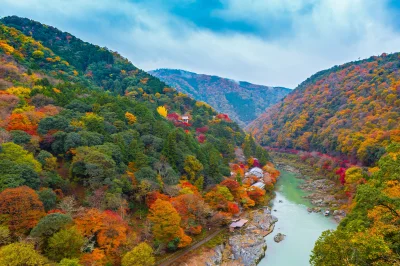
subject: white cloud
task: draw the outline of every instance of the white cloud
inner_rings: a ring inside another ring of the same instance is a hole
[[[247,20],[253,23],[263,23],[263,18],[267,15],[281,15],[289,16],[293,26],[292,33],[279,38],[267,39],[248,34],[215,32],[195,26],[160,9],[156,9],[146,6],[146,2],[139,4],[133,4],[127,1],[50,1],[33,0],[25,1],[15,1],[5,0],[0,11],[1,16],[14,14],[28,17],[70,32],[85,40],[116,50],[128,58],[136,65],[146,70],[161,68],[179,68],[195,72],[218,75],[234,79],[269,85],[294,87],[317,71],[328,68],[334,65],[387,52],[396,52],[400,46],[400,35],[388,25],[388,15],[384,1],[364,0],[303,0],[299,1],[289,0],[254,0],[250,2],[235,0],[226,1],[227,10],[214,14],[232,20]],[[106,15],[126,17],[126,25],[115,25]],[[96,27],[92,29],[80,25],[81,21],[88,21]],[[314,2],[314,7],[305,13],[301,12],[304,6]]]
[[[319,0],[254,0],[250,1],[236,0],[221,0],[225,8],[221,10],[217,10],[214,14],[225,18],[231,20],[245,19],[249,21],[254,21],[258,22],[268,17],[278,17],[284,14],[293,15],[298,12],[302,11],[306,6],[316,3]]]

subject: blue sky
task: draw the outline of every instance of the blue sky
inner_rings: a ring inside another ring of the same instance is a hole
[[[33,19],[71,33],[82,39],[117,51],[129,59],[137,66],[145,70],[160,68],[178,68],[200,73],[210,74],[267,85],[295,87],[315,72],[343,63],[387,52],[400,52],[400,0],[201,0],[114,0],[110,1],[100,0],[94,1],[72,0],[2,0],[0,16],[17,15]]]

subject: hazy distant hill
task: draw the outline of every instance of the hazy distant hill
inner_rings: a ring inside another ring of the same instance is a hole
[[[257,85],[242,81],[235,81],[230,79],[190,72],[182,70],[166,69],[160,69],[148,72],[153,75],[182,92],[193,96],[196,100],[200,100],[208,103],[218,111],[223,113],[227,113],[230,117],[242,126],[245,126],[254,120],[270,106],[278,102],[292,90],[281,87],[273,87]]]

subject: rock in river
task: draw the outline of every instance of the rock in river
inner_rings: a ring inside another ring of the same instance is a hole
[[[284,239],[286,235],[282,234],[283,233],[278,233],[278,234],[274,236],[274,241],[278,243],[284,240]]]

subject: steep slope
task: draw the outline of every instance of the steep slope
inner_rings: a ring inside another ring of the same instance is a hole
[[[67,118],[66,123],[73,121],[83,123],[85,112],[92,112],[100,116],[102,133],[107,136],[132,127],[142,136],[148,136],[145,142],[139,145],[148,156],[153,157],[146,161],[152,165],[159,159],[160,153],[167,141],[167,137],[170,132],[178,143],[185,140],[189,146],[174,149],[183,152],[179,156],[169,159],[176,173],[183,171],[183,161],[185,156],[194,152],[200,157],[205,155],[199,150],[202,143],[222,155],[225,166],[222,172],[216,168],[214,179],[205,175],[207,183],[212,183],[222,179],[222,173],[229,174],[227,163],[234,158],[234,147],[243,143],[245,135],[237,124],[219,115],[208,105],[194,100],[169,87],[158,79],[137,68],[119,54],[82,41],[72,35],[31,20],[14,16],[1,19],[0,30],[0,50],[2,62],[0,76],[0,85],[5,94],[21,94],[28,99],[38,94],[53,98],[50,102],[62,109],[73,104],[82,112]],[[32,127],[26,130],[21,125],[16,126],[32,135],[40,135],[49,134],[47,130],[41,130],[41,118],[46,116],[40,116],[34,121],[25,121],[21,118],[19,122],[29,123]],[[14,128],[14,108],[2,109],[1,116],[1,125],[6,128]],[[29,112],[39,110],[28,101],[19,104],[18,116],[30,116]],[[122,125],[127,121],[126,112],[135,115],[128,127]],[[189,121],[185,122],[180,118],[184,115],[189,115]],[[264,158],[268,156],[259,149],[258,155]],[[109,101],[119,102],[119,108]],[[67,132],[74,129],[64,126]],[[185,130],[190,137],[181,134]],[[32,36],[24,35],[19,29]],[[26,93],[19,91],[26,87]],[[158,148],[150,148],[157,143]],[[79,125],[80,130],[86,128]],[[208,171],[208,167],[204,167],[204,171]],[[18,28],[7,27],[5,24]],[[198,144],[188,144],[194,141]],[[207,160],[208,154],[202,160]]]
[[[317,265],[399,265],[400,259],[400,96],[400,53],[372,57],[368,59],[349,63],[316,73],[301,84],[281,102],[269,109],[247,128],[262,144],[274,147],[312,151],[299,153],[301,159],[314,167],[318,171],[337,183],[337,191],[334,197],[344,198],[344,205],[333,207],[348,213],[335,231],[325,231],[317,241],[310,257],[310,265]],[[314,151],[352,158],[352,162],[361,161],[364,165],[349,165],[347,160],[341,160]]]
[[[26,18],[20,18],[16,16],[1,18],[0,22],[7,26],[12,27],[20,31],[26,36],[28,36],[41,43],[48,50],[52,49],[51,55],[46,53],[35,61],[30,62],[29,68],[33,70],[43,70],[43,66],[50,65],[52,68],[55,62],[61,62],[65,65],[64,69],[58,69],[63,72],[52,73],[53,76],[65,79],[68,75],[68,80],[78,82],[92,88],[97,88],[114,92],[123,95],[127,88],[141,88],[148,93],[162,93],[166,85],[158,79],[139,69],[126,59],[121,56],[116,52],[111,51],[106,48],[95,45],[82,41],[71,34]]]
[[[197,101],[169,87],[158,79],[137,68],[126,59],[116,53],[85,42],[69,34],[31,20],[15,17],[1,19],[0,28],[0,204],[0,226],[1,234],[0,265],[33,264],[55,264],[66,258],[74,258],[74,264],[87,265],[121,265],[121,259],[141,241],[148,253],[148,261],[154,261],[151,245],[165,251],[172,251],[190,244],[192,235],[201,234],[205,225],[225,223],[242,208],[250,208],[264,200],[265,190],[249,188],[252,180],[243,183],[230,178],[231,170],[238,172],[238,179],[248,167],[258,165],[271,172],[275,180],[277,172],[268,161],[268,153],[262,148],[234,122],[205,103]],[[235,164],[230,170],[229,163],[235,162],[235,149],[242,146],[249,165]],[[20,249],[31,255],[20,259]],[[29,236],[36,246],[23,242]],[[272,181],[267,188],[273,189]]]
[[[269,109],[249,126],[248,130],[264,145],[275,147],[316,151],[338,155],[346,155],[351,158],[360,160],[367,165],[374,164],[385,151],[385,147],[391,142],[400,141],[400,53],[372,56],[368,59],[349,63],[319,72],[309,78],[301,84],[281,102]]]
[[[218,111],[227,114],[240,125],[244,126],[248,124],[265,111],[265,109],[281,100],[286,95],[292,90],[280,87],[272,87],[257,85],[242,81],[235,81],[220,77],[194,73],[182,70],[166,69],[160,69],[148,72],[174,87],[179,91],[187,94],[193,97],[197,100],[203,101],[209,104]]]

